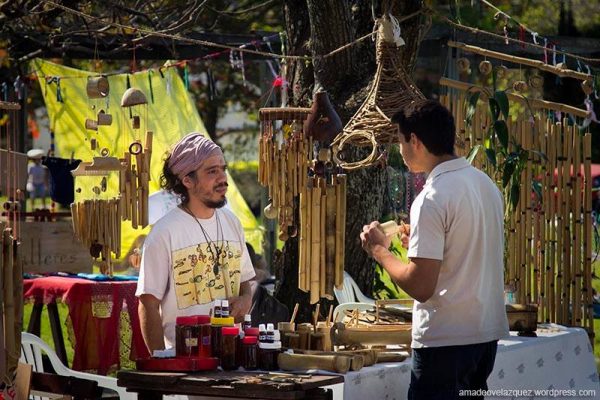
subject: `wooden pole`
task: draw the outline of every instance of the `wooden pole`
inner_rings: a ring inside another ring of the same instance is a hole
[[[539,60],[519,57],[493,51],[479,47],[465,44],[460,42],[448,41],[448,46],[450,47],[459,48],[464,51],[481,55],[488,57],[534,67],[544,71],[550,72],[561,77],[567,77],[581,80],[592,79],[590,75],[565,68],[561,68],[547,64]]]
[[[585,110],[558,103],[537,99],[525,99],[523,96],[514,94],[509,92],[507,96],[510,101],[515,101],[525,105],[527,104],[534,109],[547,109],[571,114],[578,117],[585,118],[589,113]],[[488,89],[479,86],[442,77],[438,83],[443,86],[451,87],[465,91],[473,91],[489,93]]]

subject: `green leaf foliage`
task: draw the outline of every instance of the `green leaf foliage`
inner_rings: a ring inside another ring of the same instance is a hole
[[[489,98],[488,103],[489,103],[489,107],[492,117],[494,121],[498,120],[498,119],[500,115],[500,106],[497,101],[493,98]]]
[[[480,145],[475,145],[475,146],[471,148],[466,158],[469,163],[472,164],[473,161],[477,155],[482,146]]]
[[[505,120],[509,119],[508,118],[509,112],[509,103],[508,98],[505,91],[495,91],[494,96],[495,101],[496,101]]]
[[[513,176],[513,174],[515,170],[516,165],[514,161],[505,161],[503,172],[502,183],[502,188],[506,188],[510,181]]]
[[[505,151],[508,147],[509,141],[509,137],[508,128],[506,122],[503,120],[496,120],[494,123],[494,129],[501,145]]]
[[[520,187],[519,183],[517,179],[513,179],[511,188],[510,193],[510,203],[512,207],[512,209],[514,212],[517,208],[519,202],[520,192]]]
[[[496,153],[494,149],[489,148],[485,150],[486,155],[491,164],[495,167],[497,166],[497,164]]]
[[[476,109],[476,106],[480,96],[480,92],[474,92],[469,96],[467,109],[465,117],[466,123],[469,127],[470,126]]]

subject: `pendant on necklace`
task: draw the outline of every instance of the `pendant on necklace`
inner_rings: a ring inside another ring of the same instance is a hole
[[[216,261],[213,265],[213,272],[215,276],[219,273],[220,268],[220,264],[217,262]]]

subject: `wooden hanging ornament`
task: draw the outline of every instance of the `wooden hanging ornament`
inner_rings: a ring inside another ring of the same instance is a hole
[[[470,62],[467,58],[463,57],[462,57],[457,60],[457,67],[459,72],[462,73],[468,73],[470,66]]]
[[[517,81],[516,80],[513,84],[513,89],[518,92],[524,92],[528,90],[528,86],[526,82],[521,80]]]
[[[508,74],[508,69],[507,67],[503,65],[499,65],[494,68],[495,74],[496,72],[496,77],[499,79],[505,78]]]
[[[492,64],[490,61],[484,60],[479,65],[479,69],[480,73],[487,76],[488,75],[492,72],[493,68]]]
[[[109,93],[109,82],[106,76],[96,76],[94,77],[89,77],[87,81],[86,90],[87,95],[89,99],[98,99],[107,97]]]
[[[412,81],[402,66],[400,54],[394,40],[385,36],[383,32],[392,21],[389,17],[385,16],[378,20],[378,34],[376,48],[376,55],[377,69],[369,92],[363,104],[346,125],[343,130],[335,139],[332,145],[334,161],[343,168],[349,170],[366,167],[381,161],[383,154],[379,150],[377,145],[395,143],[398,139],[397,127],[391,123],[391,117],[399,110],[415,102],[425,100],[423,95]],[[373,146],[373,151],[367,159],[355,162],[347,162],[340,159],[339,154],[347,144],[358,146]]]
[[[535,89],[541,89],[543,86],[544,80],[542,76],[536,71],[529,78],[529,86],[530,86]],[[518,90],[521,91],[523,90]]]
[[[593,92],[593,81],[590,79],[585,79],[581,84],[582,89],[585,95],[588,96],[592,94]]]

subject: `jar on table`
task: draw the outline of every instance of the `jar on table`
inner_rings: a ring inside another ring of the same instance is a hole
[[[242,341],[242,365],[244,369],[249,370],[254,370],[258,368],[258,338],[255,336],[245,336]]]
[[[199,357],[212,357],[211,338],[211,320],[210,316],[206,315],[201,315],[197,317],[200,326],[199,349]]]
[[[237,339],[239,332],[238,327],[222,327],[222,338],[221,361],[221,367],[225,370],[233,370],[238,368],[236,361],[236,357]]]
[[[223,318],[213,317],[211,319],[211,352],[213,357],[221,358],[222,340],[222,331],[221,331],[223,327],[234,327],[234,317]]]
[[[281,352],[281,341],[276,341],[272,343],[259,343],[258,358],[258,365],[259,369],[267,371],[273,371],[279,369],[278,364],[278,356]]]
[[[193,357],[199,355],[199,343],[201,328],[199,321],[198,316],[181,316],[176,318],[176,325],[175,329],[176,335],[176,357]]]

